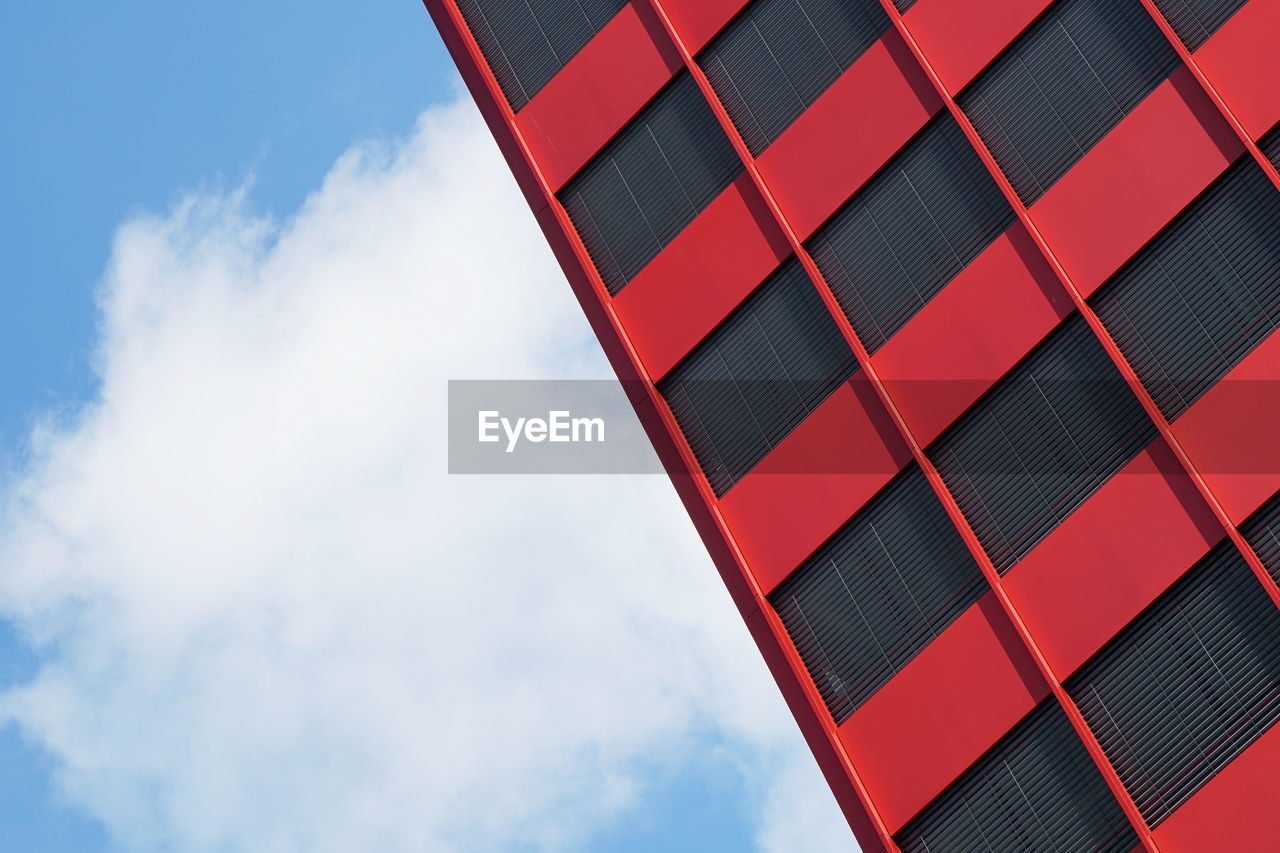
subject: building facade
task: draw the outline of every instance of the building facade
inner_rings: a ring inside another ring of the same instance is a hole
[[[865,851],[1280,851],[1280,424],[1280,81],[1272,54],[1280,40],[1280,0],[429,0],[425,1]]]

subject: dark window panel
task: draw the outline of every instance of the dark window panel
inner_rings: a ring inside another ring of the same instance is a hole
[[[1245,4],[1246,0],[1155,0],[1157,6],[1188,50],[1194,51],[1204,44],[1220,27]]]
[[[1176,419],[1280,325],[1280,194],[1251,157],[1238,162],[1122,270],[1092,301],[1097,312],[1167,419]]]
[[[960,104],[1021,198],[1028,206],[1037,200],[1172,72],[1178,63],[1177,54],[1138,0],[1060,0],[960,96]]]
[[[1157,430],[1082,317],[1069,319],[986,395],[929,450],[929,454],[998,571],[1008,570],[1156,437]]]
[[[968,851],[1083,853],[1130,853],[1139,843],[1135,832],[1061,708],[1051,696],[895,837],[903,853],[946,853]]]
[[[724,494],[852,374],[856,366],[854,355],[799,262],[793,259],[776,273],[661,382],[659,387],[717,496]]]
[[[1155,827],[1280,719],[1280,614],[1231,541],[1226,541],[1205,558],[1069,681],[1068,689],[1145,819]]]
[[[1241,532],[1273,578],[1280,584],[1280,496],[1276,496],[1241,526]]]
[[[512,108],[518,111],[626,5],[627,0],[459,0],[459,7]]]
[[[559,197],[611,294],[616,294],[655,257],[743,171],[742,163],[692,78],[686,72],[663,91],[559,193]]]
[[[988,589],[983,576],[920,469],[912,465],[769,596],[837,724],[847,718]]]
[[[762,152],[891,26],[878,0],[756,0],[723,31],[698,60],[754,156]]]
[[[1280,125],[1269,133],[1259,144],[1262,151],[1269,159],[1274,166],[1280,169]]]
[[[810,250],[863,343],[872,352],[880,347],[1013,222],[1014,212],[954,119],[944,114],[912,142],[811,240]]]
[[[895,6],[900,13],[904,14],[912,7],[916,4],[917,0],[895,0]]]

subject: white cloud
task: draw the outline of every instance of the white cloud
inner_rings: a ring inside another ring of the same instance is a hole
[[[445,383],[448,378],[604,376],[608,372],[575,303],[473,108],[464,103],[433,109],[407,141],[348,152],[298,213],[278,224],[254,215],[244,193],[194,196],[164,216],[136,219],[120,228],[102,296],[101,396],[71,419],[37,431],[34,458],[8,486],[0,530],[0,603],[40,651],[35,680],[0,697],[0,712],[56,757],[61,787],[132,849],[302,851],[478,850],[574,846],[629,808],[643,808],[648,765],[680,766],[708,737],[731,745],[758,796],[760,846],[777,851],[848,848],[848,832],[672,491],[662,478],[450,478],[445,472]]]

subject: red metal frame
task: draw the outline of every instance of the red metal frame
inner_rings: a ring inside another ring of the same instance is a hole
[[[567,175],[549,182],[453,0],[424,0],[537,216],[613,366],[626,385],[633,404],[755,638],[864,849],[898,850],[891,834],[904,823],[901,813],[888,822],[801,662],[766,595],[819,541],[790,546],[767,566],[752,564],[727,513],[733,498],[716,499],[660,393],[632,337],[554,192]],[[724,0],[700,23],[695,45],[686,43],[667,6],[694,0],[631,0],[636,15],[660,23],[662,33],[648,31],[661,55],[671,48],[693,78],[743,162],[746,178],[763,203],[767,217],[786,239],[773,250],[779,258],[787,248],[800,260],[857,360],[861,373],[854,384],[869,386],[874,399],[863,401],[866,416],[875,419],[878,405],[936,493],[991,588],[998,610],[1067,716],[1147,850],[1158,851],[1157,841],[1062,683],[1084,652],[1072,652],[1055,668],[1020,611],[1010,587],[1024,582],[1012,573],[1001,578],[924,449],[944,425],[930,424],[922,441],[879,371],[881,357],[872,357],[858,339],[799,234],[694,57],[728,10],[745,7],[745,0]],[[1182,549],[1195,549],[1197,534],[1209,542],[1224,535],[1232,539],[1273,601],[1280,607],[1280,589],[1247,543],[1123,354],[1086,301],[1086,294],[1064,267],[1030,211],[1022,203],[912,33],[909,23],[917,9],[901,16],[890,0],[880,0],[895,30],[938,99],[958,123],[1009,202],[1040,260],[1089,326],[1137,396],[1162,437],[1152,449],[1165,476],[1182,477],[1195,488],[1177,486],[1170,494],[1203,501],[1205,512],[1190,507]],[[1170,41],[1202,91],[1245,148],[1280,190],[1280,177],[1151,0],[1140,0]],[[662,356],[646,358],[664,373],[698,336],[692,327],[679,342],[662,341]],[[1188,567],[1180,564],[1127,605],[1141,609]],[[745,294],[740,283],[730,283],[719,309],[727,313]],[[1111,615],[1113,636],[1127,621],[1122,606]],[[1050,4],[1039,0],[1017,0],[1016,9],[1039,7],[1038,15]],[[707,327],[715,309],[696,324]],[[979,72],[965,66],[966,82]],[[822,520],[825,530],[839,519]]]

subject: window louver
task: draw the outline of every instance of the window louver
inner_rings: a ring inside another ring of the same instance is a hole
[[[1280,613],[1229,540],[1213,551],[1067,683],[1067,688],[1147,821],[1155,827],[1280,718]]]
[[[959,102],[1024,203],[1030,205],[1039,198],[1173,71],[1178,62],[1177,54],[1138,0],[1060,0],[960,96]]]
[[[773,276],[658,385],[717,496],[727,491],[851,375],[856,365],[854,355],[799,262],[793,259]]]
[[[1280,168],[1280,125],[1269,133],[1259,144],[1262,151],[1277,168]]]
[[[1194,51],[1204,44],[1221,26],[1245,4],[1246,0],[1155,0],[1157,7],[1175,31],[1179,38],[1189,50]]]
[[[987,589],[984,578],[918,466],[902,474],[769,596],[836,723],[842,722],[932,641]]]
[[[1276,496],[1241,526],[1241,531],[1247,541],[1274,579],[1280,584],[1280,496]]]
[[[895,0],[895,6],[899,12],[903,14],[913,7],[918,0]]]
[[[1013,222],[1014,212],[954,119],[944,114],[912,142],[812,239],[809,248],[863,344],[872,352],[880,347]]]
[[[1061,326],[929,449],[929,454],[996,568],[1004,573],[1157,436],[1156,429],[1084,320],[1078,315]]]
[[[459,0],[459,8],[513,110],[519,110],[626,5],[627,0]]]
[[[756,0],[700,55],[699,62],[754,156],[762,152],[890,27],[889,21],[878,0]]]
[[[1139,839],[1061,708],[1051,696],[895,837],[903,853],[959,853],[970,851],[995,851],[999,853],[1131,853]]]
[[[744,166],[691,77],[686,72],[666,89],[564,188],[559,196],[611,294],[619,292],[741,173]]]
[[[1245,157],[1194,203],[1117,275],[1093,300],[1095,310],[1168,420],[1177,418],[1280,325],[1280,195],[1252,158]]]

